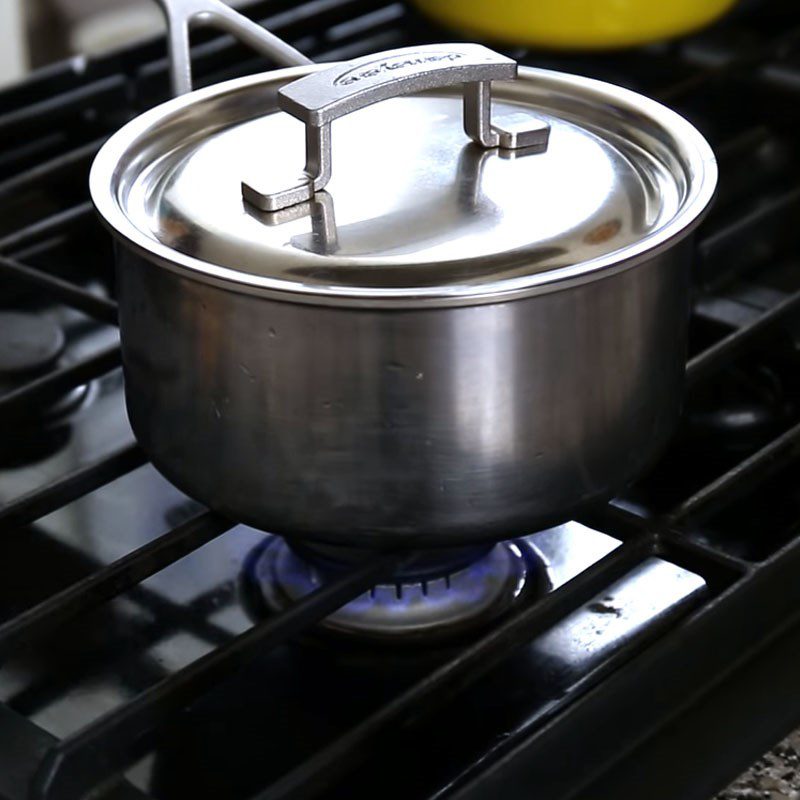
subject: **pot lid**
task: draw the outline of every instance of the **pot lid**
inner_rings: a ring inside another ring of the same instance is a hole
[[[517,65],[477,45],[440,45],[391,53],[344,65],[285,69],[220,84],[170,101],[129,123],[105,145],[92,168],[93,201],[116,234],[163,266],[203,279],[308,302],[404,305],[485,302],[554,288],[636,263],[690,230],[710,201],[716,182],[716,165],[708,144],[690,124],[669,109],[629,91],[590,79],[522,67],[515,80],[494,80],[489,102],[487,80],[447,87],[429,78],[453,52],[471,60]],[[306,157],[330,159],[330,173],[315,182],[301,173]],[[384,73],[410,71],[418,82],[388,90]],[[358,81],[372,82],[365,98]]]

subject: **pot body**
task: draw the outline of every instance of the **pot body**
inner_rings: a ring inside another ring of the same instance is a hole
[[[586,503],[613,496],[656,456],[674,429],[680,412],[685,361],[691,243],[687,237],[636,266],[572,286],[511,301],[469,306],[397,309],[305,305],[227,289],[179,275],[122,244],[118,245],[120,320],[128,412],[136,436],[156,466],[179,488],[229,517],[275,533],[362,547],[418,546],[437,547],[506,538],[567,519]]]

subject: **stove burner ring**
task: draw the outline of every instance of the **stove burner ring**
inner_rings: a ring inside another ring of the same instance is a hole
[[[449,639],[486,624],[500,616],[524,596],[543,594],[549,585],[543,558],[528,542],[510,541],[494,545],[477,559],[452,571],[420,578],[403,578],[391,583],[379,584],[326,618],[320,625],[323,631],[365,640],[404,643]],[[252,574],[269,611],[282,611],[294,602],[318,588],[335,574],[326,563],[307,558],[308,548],[301,557],[283,539],[272,537],[253,561]]]
[[[41,377],[63,365],[62,358],[66,345],[65,333],[58,321],[47,315],[31,312],[0,311],[0,396],[12,392]],[[38,424],[62,419],[83,404],[91,392],[91,384],[84,384],[69,389],[55,397],[33,403],[18,413],[21,418]]]
[[[63,352],[65,345],[64,332],[58,324],[48,316],[29,313],[9,312],[0,312],[0,380],[8,379],[12,376],[37,376],[52,366]]]
[[[67,416],[89,402],[91,398],[95,398],[98,388],[95,382],[78,385],[59,397],[45,409],[42,415],[45,420],[59,420]]]

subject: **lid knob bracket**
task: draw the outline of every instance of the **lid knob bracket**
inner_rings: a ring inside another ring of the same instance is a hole
[[[330,125],[334,119],[388,98],[445,86],[463,84],[464,129],[467,135],[483,148],[524,149],[529,153],[546,151],[550,126],[528,114],[509,127],[491,122],[491,80],[496,79],[514,79],[517,71],[516,62],[477,44],[432,45],[388,51],[314,72],[281,88],[278,93],[279,107],[304,122],[306,131],[306,163],[304,171],[296,184],[276,190],[267,190],[248,181],[242,181],[242,195],[245,201],[262,211],[275,211],[309,200],[327,185],[332,173]]]
[[[538,120],[528,114],[522,114],[522,120],[517,124],[506,126],[491,122],[491,81],[477,81],[464,85],[464,128],[466,133],[477,143],[486,148],[498,147],[511,150],[524,149],[529,153],[546,151],[548,145],[550,128],[544,120]]]

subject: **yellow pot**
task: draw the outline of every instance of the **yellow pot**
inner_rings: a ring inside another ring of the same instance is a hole
[[[640,44],[684,34],[710,23],[734,5],[737,0],[415,0],[416,4],[427,14],[444,25],[479,37],[514,43],[565,49],[572,48],[600,49]]]

